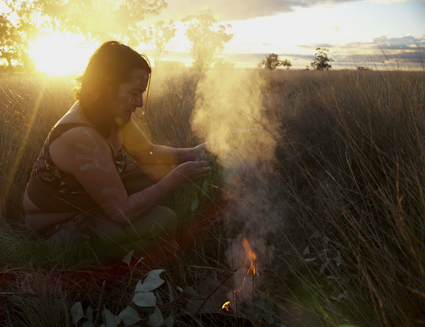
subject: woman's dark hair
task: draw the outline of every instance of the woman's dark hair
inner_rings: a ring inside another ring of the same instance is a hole
[[[151,75],[151,68],[148,59],[131,48],[117,41],[110,41],[102,44],[94,53],[90,58],[89,62],[83,74],[76,78],[77,85],[74,89],[75,96],[79,102],[84,113],[93,125],[102,134],[106,136],[110,133],[110,122],[105,121],[106,116],[102,111],[105,105],[111,101],[116,95],[117,86],[122,83],[126,82],[129,78],[131,73],[136,69],[142,69]],[[92,92],[100,93],[98,100],[92,100]]]

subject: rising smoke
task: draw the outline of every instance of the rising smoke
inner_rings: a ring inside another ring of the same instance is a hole
[[[268,121],[265,116],[265,111],[262,105],[262,95],[264,91],[265,83],[260,77],[257,71],[222,71],[210,70],[198,84],[197,93],[196,107],[192,117],[192,128],[198,136],[210,142],[213,151],[226,170],[225,177],[227,183],[234,185],[235,189],[229,188],[227,195],[231,203],[225,209],[229,233],[229,247],[226,255],[228,262],[232,269],[238,269],[234,279],[235,289],[240,289],[243,285],[247,286],[246,274],[249,268],[249,264],[242,241],[245,237],[258,257],[255,263],[257,280],[261,276],[261,272],[265,264],[271,259],[273,250],[266,245],[267,236],[275,231],[279,224],[280,215],[271,197],[270,175],[274,158],[274,152],[277,141],[277,122]],[[240,300],[248,300],[252,291],[239,292]],[[235,233],[233,226],[238,226]]]

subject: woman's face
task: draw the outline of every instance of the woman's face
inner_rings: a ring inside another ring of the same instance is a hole
[[[119,125],[121,125],[130,119],[133,112],[138,108],[143,106],[143,94],[146,90],[148,84],[149,78],[149,74],[145,71],[141,69],[135,69],[130,75],[129,81],[118,85],[117,89],[117,93],[115,99],[111,102],[110,107],[110,111],[115,122]]]

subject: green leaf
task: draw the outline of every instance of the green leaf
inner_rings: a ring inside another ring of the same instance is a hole
[[[173,327],[174,321],[173,317],[172,316],[172,315],[168,316],[164,321],[164,325],[166,325],[168,327]]]
[[[126,326],[132,325],[137,323],[137,322],[141,320],[141,319],[136,311],[131,307],[129,306],[121,312],[118,316],[123,322]]]
[[[86,312],[86,317],[91,321],[93,321],[94,316],[93,315],[93,309],[89,306]]]
[[[134,296],[132,300],[137,306],[142,307],[155,307],[156,305],[156,298],[153,292],[137,292]]]
[[[127,264],[128,265],[130,265],[131,259],[133,255],[134,251],[135,250],[131,250],[123,259],[123,262]]]
[[[309,237],[315,239],[316,238],[320,238],[321,236],[321,235],[320,231],[317,231],[315,232]]]
[[[149,317],[148,325],[154,327],[158,327],[163,325],[164,323],[164,319],[162,314],[159,308],[155,307],[155,310]]]
[[[171,282],[167,280],[168,291],[169,295],[169,302],[173,302],[174,300],[174,296],[172,288]]]
[[[80,319],[85,317],[83,311],[81,302],[77,302],[72,306],[71,311],[72,323],[76,325]]]
[[[307,246],[303,252],[303,256],[304,255],[310,254],[309,246]]]
[[[158,276],[165,270],[163,269],[155,269],[157,270],[152,270],[147,276],[142,284],[140,280],[136,286],[135,292],[150,292],[162,285],[165,281]]]
[[[184,288],[183,292],[191,297],[199,297],[199,294],[198,293],[193,287],[189,286],[185,288]]]
[[[95,327],[94,323],[91,321],[85,321],[82,325],[81,327]]]
[[[316,260],[318,258],[308,258],[304,259],[305,262],[308,263]]]
[[[208,179],[204,179],[202,189],[202,194],[204,195],[208,195],[209,191],[209,189],[210,181]]]
[[[118,323],[120,322],[120,318],[117,317],[108,310],[105,308],[102,313],[102,317],[106,327],[117,327]]]
[[[196,193],[195,198],[192,203],[190,208],[193,212],[194,211],[198,208],[199,204],[199,199],[197,194]]]
[[[334,260],[336,262],[337,266],[339,266],[343,263],[342,262],[341,258],[337,257],[331,259]]]
[[[327,261],[323,263],[320,269],[319,274],[322,274],[327,267],[328,267],[329,263],[328,261]]]
[[[348,299],[349,297],[348,291],[346,289],[345,291],[336,297],[332,296],[330,296],[330,298],[337,301],[338,302],[340,302],[344,297],[344,299]]]

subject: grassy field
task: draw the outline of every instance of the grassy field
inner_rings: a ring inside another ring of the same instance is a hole
[[[188,316],[200,321],[202,312],[220,312],[223,301],[231,300],[231,314],[245,317],[255,326],[425,326],[425,72],[381,71],[299,71],[249,72],[235,70],[231,72],[213,72],[200,76],[189,71],[154,73],[148,110],[140,125],[152,142],[178,147],[193,146],[206,139],[212,142],[217,156],[214,176],[207,181],[182,188],[166,203],[176,211],[181,221],[182,233],[177,242],[141,260],[134,258],[126,263],[100,264],[83,247],[53,248],[35,236],[23,225],[22,196],[33,164],[49,130],[73,103],[72,83],[69,79],[19,76],[3,77],[0,81],[0,147],[2,155],[0,162],[1,207],[0,212],[0,326],[72,326],[71,307],[81,301],[85,316],[89,305],[93,310],[96,327],[108,318],[105,308],[116,316],[131,303],[136,283],[154,269],[165,269],[161,276],[167,281],[154,293],[164,317],[172,315],[176,326],[185,326]],[[151,311],[139,308],[140,326],[147,326]],[[246,248],[254,252],[256,256],[252,268]],[[212,317],[209,326],[222,326],[217,317]],[[195,196],[201,200],[194,206]],[[242,245],[245,237],[249,247]]]

